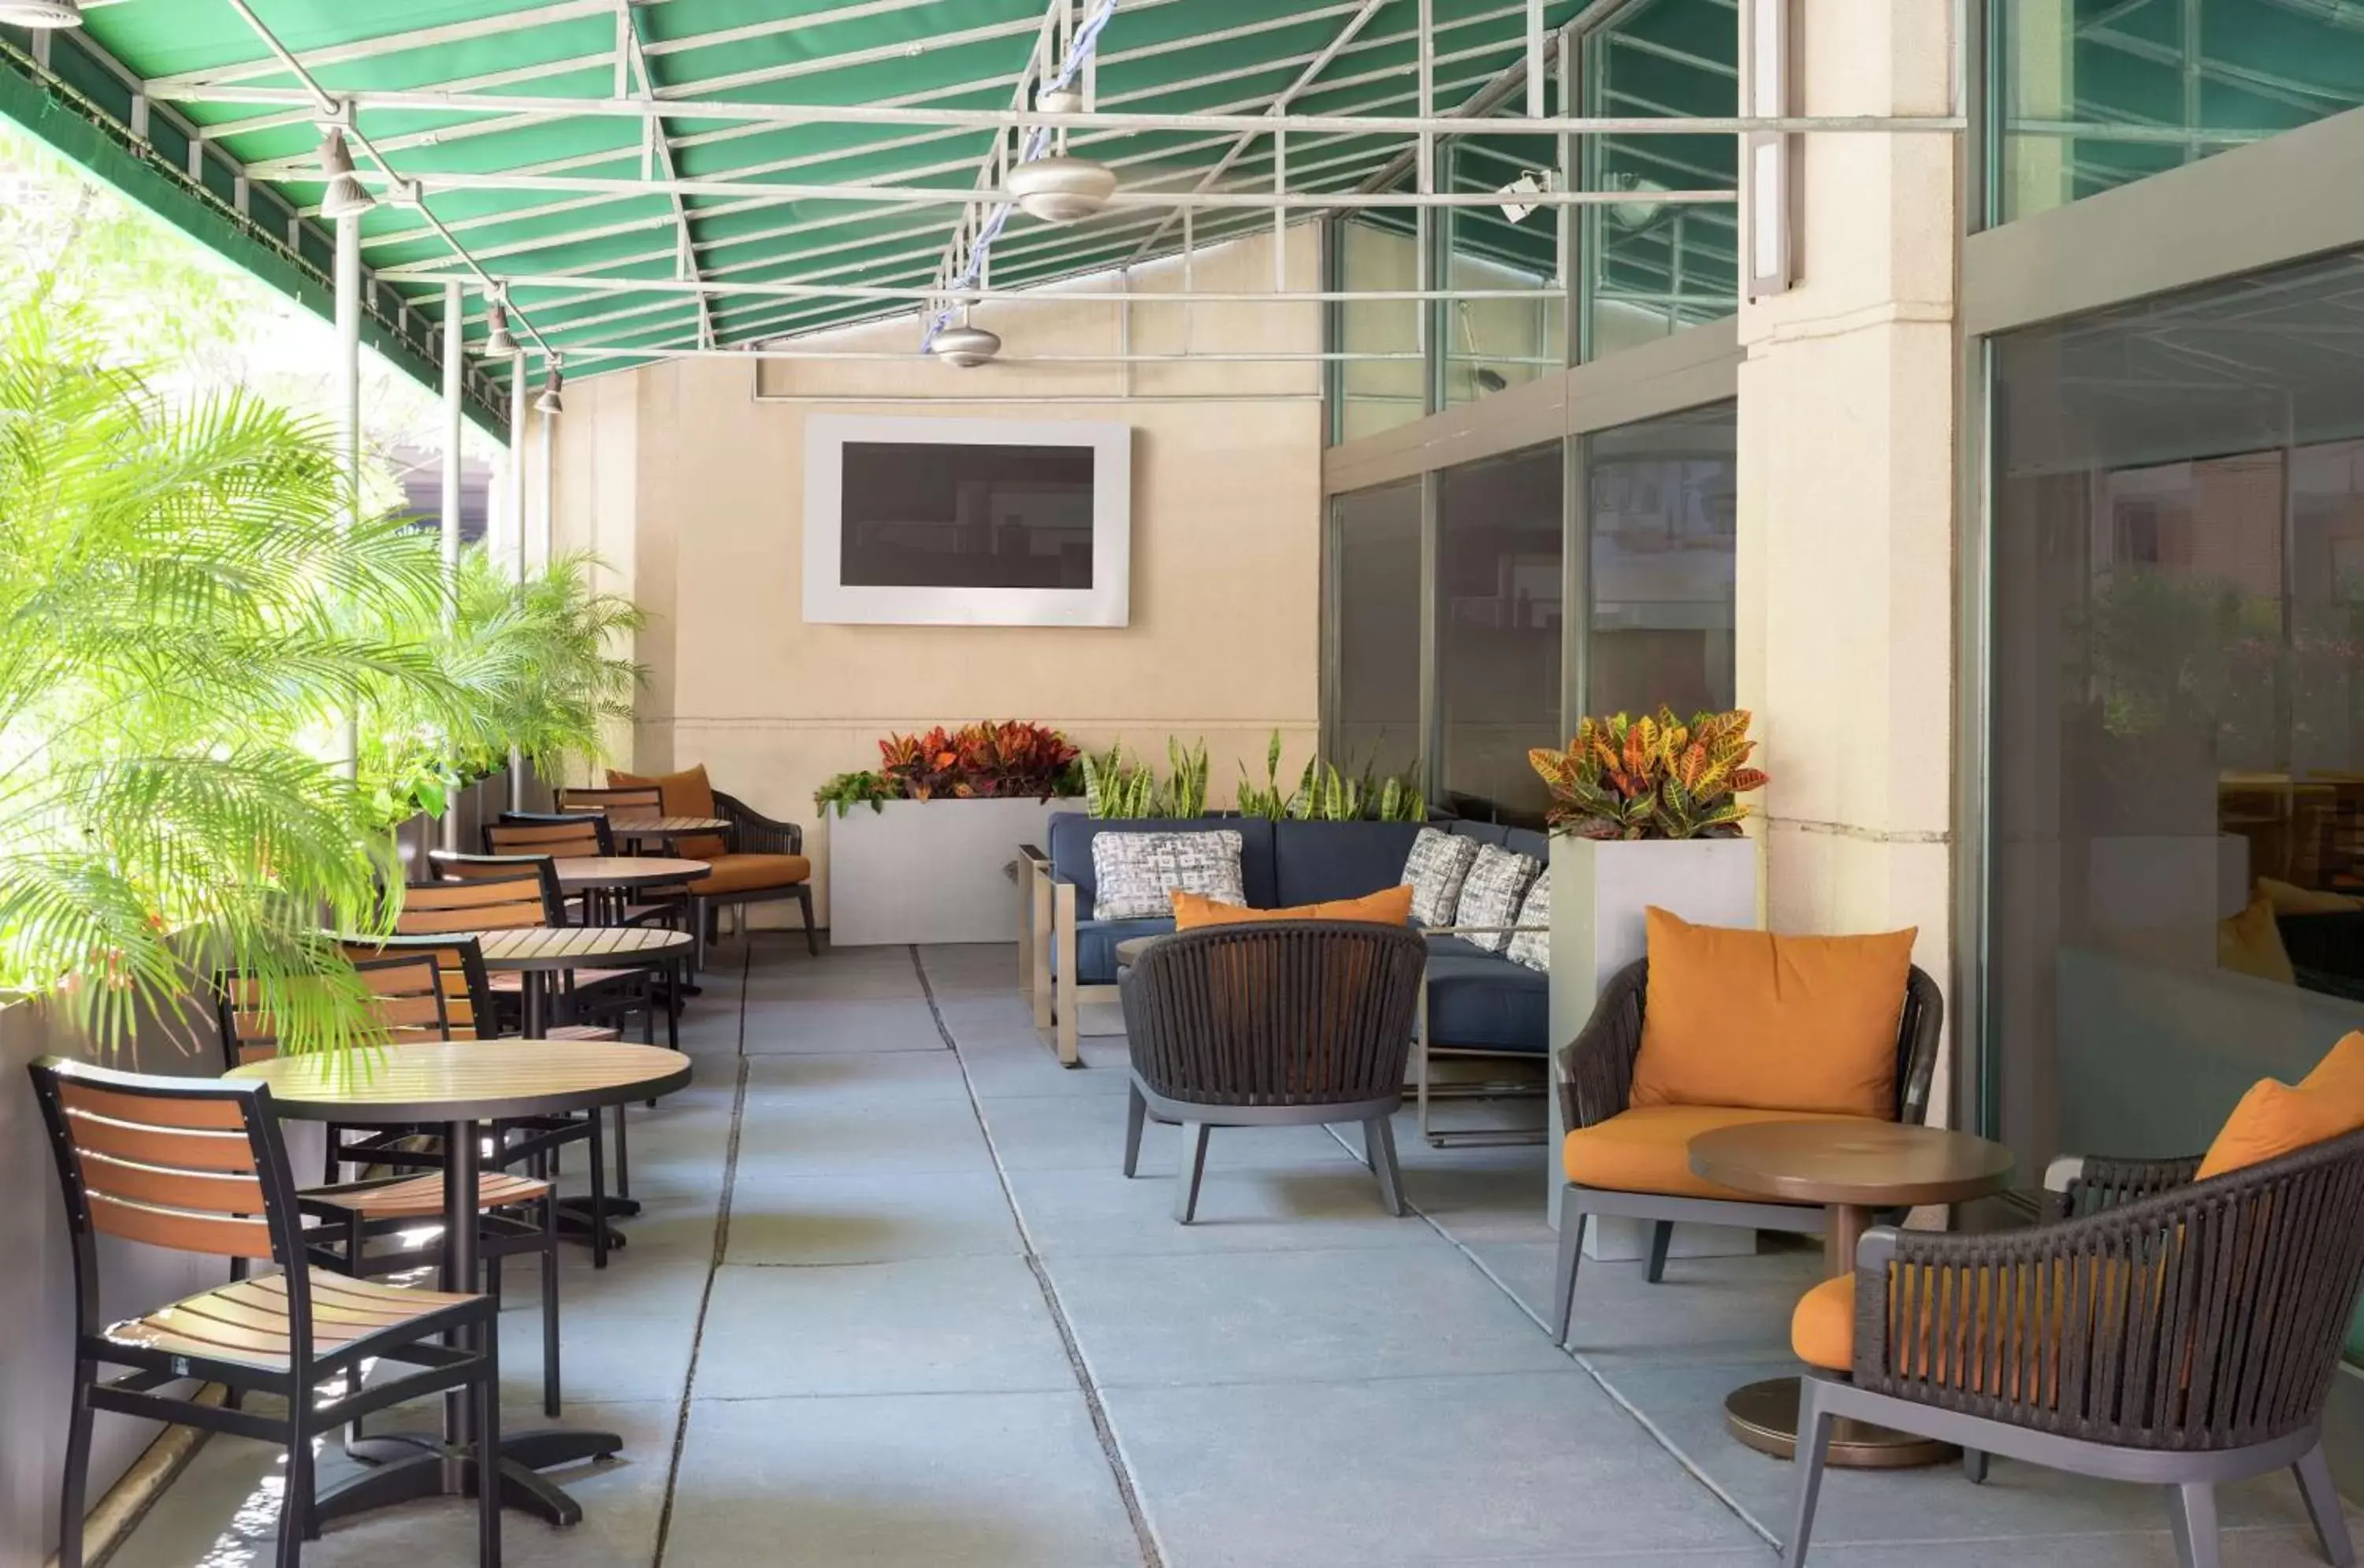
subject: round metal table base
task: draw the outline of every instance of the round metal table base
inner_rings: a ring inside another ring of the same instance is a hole
[[[1741,1443],[1785,1461],[1795,1456],[1801,1379],[1786,1377],[1749,1384],[1733,1391],[1725,1400],[1726,1428]],[[1826,1462],[1831,1466],[1845,1468],[1906,1468],[1936,1464],[1955,1458],[1959,1451],[1952,1445],[1851,1419],[1835,1420]]]

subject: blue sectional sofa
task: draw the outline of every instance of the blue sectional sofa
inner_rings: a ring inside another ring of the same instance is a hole
[[[1046,847],[1025,846],[1020,867],[1028,879],[1028,929],[1022,936],[1038,1027],[1054,1031],[1060,1059],[1072,1066],[1079,1060],[1078,1013],[1084,1003],[1115,1000],[1117,944],[1132,938],[1171,931],[1172,918],[1100,921],[1091,918],[1095,891],[1092,840],[1106,832],[1232,830],[1243,835],[1243,887],[1251,906],[1275,908],[1358,896],[1398,884],[1419,825],[1411,823],[1282,821],[1246,817],[1097,819],[1079,813],[1056,813],[1050,818]],[[1433,931],[1420,1048],[1546,1056],[1549,1051],[1547,976],[1446,930]],[[1547,844],[1543,833],[1453,819],[1431,826],[1495,844],[1548,862]]]

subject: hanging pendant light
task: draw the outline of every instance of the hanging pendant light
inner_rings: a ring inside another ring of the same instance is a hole
[[[1118,180],[1113,170],[1098,161],[1068,153],[1065,128],[1056,132],[1055,149],[1043,156],[1011,167],[1003,181],[1008,193],[1026,213],[1047,222],[1068,224],[1098,213],[1117,189]],[[1082,95],[1072,88],[1053,88],[1037,95],[1037,108],[1048,113],[1072,114],[1083,111]]]
[[[482,350],[487,358],[500,359],[513,356],[518,350],[518,345],[508,328],[505,293],[496,293],[488,311],[488,333]]]
[[[972,368],[988,362],[998,355],[1002,346],[1002,339],[988,330],[972,326],[968,319],[968,306],[964,304],[959,325],[948,327],[936,333],[928,345],[930,352],[941,361],[962,369]]]
[[[534,401],[533,406],[536,411],[546,416],[563,415],[563,406],[561,392],[563,384],[563,373],[560,356],[553,354],[550,357],[544,388]]]
[[[0,0],[0,24],[41,30],[78,28],[84,23],[78,0]]]
[[[321,216],[332,220],[359,216],[372,209],[377,202],[358,178],[341,128],[332,127],[325,132],[319,153],[319,163],[329,181],[319,208]]]

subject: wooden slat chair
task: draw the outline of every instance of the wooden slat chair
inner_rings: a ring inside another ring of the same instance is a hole
[[[605,856],[618,853],[603,814],[582,813],[560,815],[503,812],[496,822],[486,824],[481,831],[484,854],[488,857],[547,856],[552,858]],[[562,894],[559,900],[562,921],[572,919],[583,924],[600,924],[608,918],[598,892],[589,892],[571,896]]]
[[[443,1195],[440,1154],[393,1147],[391,1139],[417,1129],[371,1129],[378,1142],[339,1146],[338,1134],[354,1129],[331,1127],[330,1166],[340,1162],[430,1166],[422,1173],[325,1184],[299,1190],[307,1213],[330,1223],[311,1231],[314,1262],[356,1278],[415,1270],[440,1254]],[[478,1175],[479,1244],[488,1296],[499,1304],[502,1260],[514,1255],[540,1255],[544,1341],[544,1405],[550,1417],[560,1414],[556,1193],[545,1176],[489,1168]],[[352,965],[371,995],[391,1049],[455,1039],[448,1024],[440,970],[431,953],[363,957]],[[261,1006],[260,985],[250,977],[226,971],[213,980],[218,1026],[226,1054],[235,1065],[267,1059],[278,1053],[275,1020]],[[395,1248],[372,1251],[368,1243],[395,1235],[419,1238]],[[537,1210],[531,1221],[499,1210]]]
[[[276,1565],[296,1568],[317,1505],[313,1439],[379,1409],[449,1391],[471,1396],[481,1452],[498,1448],[497,1306],[486,1296],[432,1292],[345,1276],[312,1267],[300,1217],[309,1203],[296,1193],[268,1087],[259,1083],[188,1080],[112,1072],[45,1056],[28,1069],[55,1155],[72,1253],[77,1334],[61,1501],[60,1568],[82,1568],[92,1434],[100,1411],[230,1433],[284,1447],[286,1456]],[[235,1280],[131,1318],[103,1323],[98,1235],[159,1247],[281,1266],[281,1274]],[[501,1562],[501,1486],[477,1487],[480,1568]],[[191,1379],[224,1385],[235,1402],[210,1406],[184,1392]],[[391,1362],[408,1371],[362,1381],[367,1362]],[[245,1397],[255,1393],[278,1396],[261,1407]]]

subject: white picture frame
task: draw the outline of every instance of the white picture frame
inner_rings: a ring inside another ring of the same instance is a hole
[[[808,623],[836,624],[1123,628],[1129,624],[1132,428],[1108,421],[1014,420],[817,414],[805,421],[802,617]],[[863,442],[1089,447],[1093,453],[1092,584],[1088,589],[1007,588],[846,584],[842,569],[843,518],[843,451],[847,444]]]

